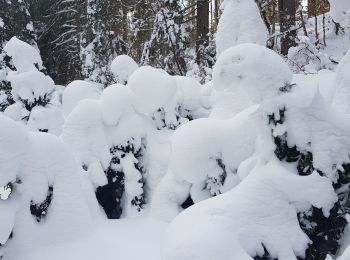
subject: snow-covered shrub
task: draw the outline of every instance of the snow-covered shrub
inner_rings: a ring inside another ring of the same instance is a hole
[[[183,77],[173,77],[169,75],[164,71],[160,69],[156,69],[148,66],[144,66],[136,70],[131,76],[127,86],[135,93],[136,99],[135,107],[137,111],[152,118],[158,129],[166,128],[174,130],[180,125],[193,119],[197,118],[206,113],[205,109],[200,102],[201,98],[200,85],[194,80]]]
[[[331,69],[332,67],[331,61],[328,59],[327,55],[319,51],[311,42],[309,38],[305,36],[300,36],[296,38],[297,46],[290,48],[288,52],[288,64],[294,73],[298,73],[302,72],[307,73],[314,73],[322,69]]]
[[[28,133],[17,123],[6,117],[0,115],[0,187],[7,186],[9,191],[7,196],[0,199],[0,235],[0,247],[7,259],[15,259],[32,249],[58,242],[63,242],[85,232],[86,227],[90,220],[88,208],[84,197],[78,174],[78,165],[64,143],[53,135],[40,133]]]
[[[193,119],[206,116],[209,112],[202,104],[201,85],[193,79],[182,77],[172,77],[162,70],[146,67],[141,67],[132,74],[127,85],[115,84],[110,86],[105,89],[99,99],[86,99],[79,102],[67,116],[62,135],[63,140],[72,147],[82,167],[87,172],[95,190],[97,199],[109,218],[115,218],[133,216],[139,214],[166,170],[167,165],[168,143],[174,129],[180,125]],[[65,101],[66,89],[62,100]]]
[[[130,56],[126,55],[119,55],[112,61],[111,66],[111,70],[115,78],[117,83],[126,84],[131,75],[138,67],[138,65]]]
[[[216,37],[217,57],[219,57],[223,51],[231,47],[244,43],[252,43],[259,44],[263,46],[266,46],[268,31],[260,15],[260,12],[256,3],[252,0],[226,0],[221,4],[221,9],[223,9],[223,13],[219,21]]]
[[[135,98],[133,93],[128,87],[118,84],[107,87],[103,92],[99,100],[86,99],[81,101],[68,116],[65,123],[62,136],[63,140],[72,147],[81,166],[88,175],[94,187],[98,201],[105,211],[108,218],[118,218],[122,216],[133,216],[141,211],[145,202],[144,187],[144,179],[145,169],[142,161],[144,154],[145,144],[144,140],[146,131],[143,117],[137,114],[132,106]]]
[[[42,61],[39,52],[33,47],[26,43],[21,41],[14,36],[5,46],[4,49],[7,54],[11,56],[14,67],[14,70],[8,72],[7,79],[11,84],[11,93],[15,103],[5,109],[5,114],[8,116],[17,121],[21,121],[26,124],[30,120],[31,129],[46,132],[51,132],[57,134],[61,133],[61,126],[63,122],[62,114],[57,105],[51,102],[52,96],[55,90],[55,86],[53,80],[42,72],[43,68]],[[57,122],[53,122],[54,118],[48,118],[53,115],[57,116],[56,117]]]
[[[316,173],[306,177],[297,176],[279,163],[277,159],[272,159],[267,162],[262,161],[237,187],[224,194],[199,203],[182,212],[170,225],[166,233],[162,251],[162,260],[188,260],[198,259],[202,260],[229,259],[251,260],[258,256],[263,256],[267,250],[273,259],[288,260],[297,259],[296,256],[304,257],[306,249],[310,240],[300,228],[297,216],[297,212],[302,209],[301,205],[306,203],[322,209],[327,217],[336,199],[336,194],[327,178],[320,176]]]
[[[98,99],[101,93],[101,91],[94,83],[86,81],[79,80],[75,80],[67,85],[64,89],[62,97],[63,111],[65,117],[67,117],[69,114],[80,101],[84,99]]]
[[[203,119],[194,120],[182,126],[176,130],[172,138],[172,151],[169,163],[168,172],[157,188],[152,201],[152,211],[155,216],[168,221],[175,217],[182,209],[207,198],[218,195],[234,187],[240,180],[237,174],[237,170],[240,163],[245,160],[253,154],[255,141],[257,134],[254,115],[258,106],[253,106],[243,111],[231,119],[227,120]]]
[[[240,182],[237,171],[240,164],[253,154],[257,133],[257,120],[254,115],[257,109],[257,105],[251,105],[276,96],[280,90],[288,86],[292,80],[292,73],[279,55],[264,47],[254,44],[243,44],[228,49],[221,54],[214,68],[214,87],[220,91],[226,91],[234,94],[228,98],[233,102],[241,102],[243,98],[247,97],[235,111],[231,111],[232,118],[226,120],[204,119],[194,120],[176,130],[172,139],[172,152],[169,164],[168,176],[161,183],[156,192],[152,203],[154,213],[160,217],[168,220],[174,217],[181,209],[182,204],[187,198],[196,203],[211,196],[215,196],[230,189]],[[225,111],[233,107],[229,105],[220,112],[215,112],[222,118]],[[253,73],[249,70],[253,67],[257,69]]]
[[[24,42],[13,36],[7,43],[4,48],[4,49],[9,56],[11,56],[12,60],[17,72],[25,72],[39,70],[39,71],[43,70],[43,65],[42,60],[39,53],[37,49],[27,43]]]
[[[330,212],[330,216],[325,217],[320,210],[314,207],[298,215],[301,227],[313,243],[308,246],[306,253],[306,259],[324,259],[327,254],[335,255],[339,247],[339,241],[342,237],[347,224],[346,217],[349,203],[347,186],[350,182],[349,175],[350,135],[349,137],[350,119],[348,115],[331,106],[326,95],[330,92],[319,89],[317,85],[306,85],[300,84],[285,90],[287,93],[264,104],[265,122],[269,125],[275,146],[274,152],[277,158],[284,163],[288,163],[295,173],[302,176],[310,175],[315,172],[329,179],[336,191],[338,200]]]

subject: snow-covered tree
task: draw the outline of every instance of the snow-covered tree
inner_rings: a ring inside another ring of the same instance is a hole
[[[53,92],[55,91],[55,85],[52,79],[41,71],[43,67],[42,61],[39,53],[35,48],[13,36],[4,49],[11,58],[16,70],[8,72],[7,80],[11,82],[11,93],[15,103],[5,109],[5,114],[17,121],[22,121],[28,125],[33,130],[45,132],[51,132],[55,134],[59,134],[63,119],[61,113],[51,101]]]
[[[229,48],[242,43],[255,43],[264,46],[266,45],[268,32],[266,27],[261,17],[259,9],[254,0],[248,0],[244,1],[236,0],[225,0],[221,6],[223,9],[223,13],[219,21],[216,38],[217,57],[219,57],[222,52]]]
[[[186,75],[187,69],[185,62],[188,38],[188,24],[182,20],[184,20],[182,13],[183,6],[180,1],[168,0],[162,0],[159,4],[157,13],[155,17],[153,28],[149,41],[145,43],[142,55],[141,62],[142,65],[149,65],[161,68],[173,75]]]
[[[12,1],[2,0],[0,2],[0,26],[1,32],[0,45],[4,46],[5,43],[15,36],[24,41],[28,42],[31,46],[36,46],[36,36],[34,32],[33,23],[30,15],[28,9],[29,7],[26,1],[16,0]]]
[[[81,42],[82,73],[85,78],[102,84],[106,86],[113,81],[109,66],[113,58],[117,55],[126,53],[127,49],[124,35],[121,33],[123,17],[123,11],[121,0],[88,0],[86,8],[86,19],[82,30],[83,32]]]

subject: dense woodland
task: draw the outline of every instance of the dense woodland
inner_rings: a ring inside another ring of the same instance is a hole
[[[172,75],[194,75],[204,81],[210,79],[211,69],[215,63],[216,52],[214,37],[221,12],[220,7],[220,0],[185,1],[169,0],[144,1],[120,0],[90,0],[60,1],[36,0],[16,1],[0,0],[0,15],[3,25],[1,29],[3,46],[13,35],[39,48],[47,73],[54,79],[56,83],[64,85],[75,79],[82,78],[87,79],[107,85],[113,81],[108,68],[114,57],[121,54],[126,54],[130,56],[139,64],[163,68]],[[287,56],[289,47],[295,45],[296,30],[305,30],[305,19],[324,13],[329,10],[329,3],[325,0],[314,0],[303,4],[297,1],[256,0],[270,35],[267,46]],[[315,35],[319,44],[325,44],[322,35]],[[281,46],[276,46],[277,41],[282,41]],[[314,24],[321,27],[326,25],[322,24]],[[280,25],[280,30],[275,29]]]

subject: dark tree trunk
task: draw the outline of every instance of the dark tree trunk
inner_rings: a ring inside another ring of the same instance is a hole
[[[197,59],[197,63],[200,63],[203,57],[203,52],[201,49],[206,46],[207,46],[208,42],[209,26],[209,1],[207,0],[197,0],[197,36],[196,43]]]
[[[296,6],[296,1],[292,0],[279,0],[278,4],[279,4],[280,27],[281,32],[284,33],[281,39],[281,52],[283,55],[287,55],[288,53],[289,48],[296,45],[295,43],[296,31],[295,26],[296,20],[295,22]]]

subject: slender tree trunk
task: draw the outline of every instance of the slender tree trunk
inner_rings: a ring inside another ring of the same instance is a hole
[[[284,34],[281,39],[281,52],[283,55],[287,55],[290,47],[295,46],[295,39],[296,35],[295,24],[296,5],[296,1],[292,0],[279,0],[279,11],[280,29],[283,34],[284,32]]]
[[[209,1],[207,0],[197,0],[197,28],[196,43],[197,59],[197,63],[199,64],[203,58],[201,48],[205,47],[208,43],[209,25]]]

